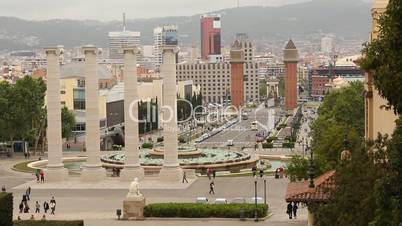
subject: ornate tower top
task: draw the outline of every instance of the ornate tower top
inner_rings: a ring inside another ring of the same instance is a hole
[[[298,51],[295,45],[291,39],[290,39],[286,46],[284,50],[284,56],[283,61],[285,62],[296,63],[300,60],[299,59]]]

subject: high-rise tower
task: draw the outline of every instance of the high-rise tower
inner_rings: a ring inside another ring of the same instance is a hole
[[[154,29],[154,47],[153,51],[154,59],[154,66],[156,71],[159,71],[160,67],[162,63],[162,49],[164,45],[178,46],[178,36],[177,34],[178,30],[177,26],[173,25],[163,25],[165,26],[158,27]]]
[[[299,60],[299,57],[298,52],[295,45],[292,40],[289,40],[284,50],[284,59],[283,59],[285,66],[285,110],[292,111],[297,107],[297,64]]]
[[[221,53],[221,19],[220,15],[216,15],[212,16],[205,15],[201,17],[201,55],[202,59],[207,60],[209,55],[220,55]]]

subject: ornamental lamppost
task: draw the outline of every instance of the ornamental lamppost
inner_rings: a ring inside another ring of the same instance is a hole
[[[254,218],[254,221],[257,222],[259,221],[258,217],[257,206],[258,208],[257,203],[258,205],[257,200],[257,178],[255,175],[254,179],[255,195],[254,199],[255,203],[254,216],[255,220]]]

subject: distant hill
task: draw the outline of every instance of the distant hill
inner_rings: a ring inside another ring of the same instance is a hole
[[[245,7],[228,9],[212,12],[222,14],[223,44],[231,42],[234,34],[240,32],[246,32],[251,38],[268,39],[280,37],[288,37],[298,35],[306,35],[319,32],[330,33],[345,37],[358,37],[365,38],[369,32],[370,24],[370,12],[371,4],[357,0],[313,0],[313,1],[277,7]],[[70,47],[86,44],[94,44],[105,47],[107,46],[107,32],[121,29],[121,21],[102,22],[89,20],[83,21],[59,19],[43,21],[31,21],[8,17],[0,17],[0,51],[22,49],[30,49],[49,45],[60,44]],[[178,25],[181,42],[187,44],[198,44],[200,34],[199,20],[200,14],[188,17],[171,17],[147,19],[130,20],[127,25],[128,29],[142,31],[142,44],[152,44],[153,27],[169,23]]]

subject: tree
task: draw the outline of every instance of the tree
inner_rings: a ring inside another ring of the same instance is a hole
[[[402,4],[400,0],[390,0],[387,7],[387,10],[379,20],[379,31],[378,38],[365,46],[363,53],[365,56],[361,63],[362,68],[373,73],[374,83],[380,94],[388,100],[389,104],[393,107],[395,112],[402,116],[402,34]]]
[[[73,129],[74,129],[75,125],[75,119],[74,114],[72,111],[68,110],[68,108],[64,106],[61,110],[62,126],[62,137],[68,139],[71,137]]]
[[[299,181],[308,179],[307,170],[308,172],[309,165],[309,161],[306,159],[298,155],[292,157],[290,162],[288,163],[286,168],[286,172],[289,177],[291,181]]]
[[[373,74],[374,83],[380,94],[388,101],[389,105],[398,115],[402,115],[402,22],[402,2],[399,0],[390,0],[387,7],[386,11],[379,20],[379,29],[378,38],[365,46],[363,53],[365,57],[361,62],[361,66],[368,71]],[[396,123],[396,127],[388,146],[387,151],[388,169],[381,180],[376,183],[376,201],[378,206],[375,218],[371,223],[372,226],[402,225],[402,214],[401,210],[402,206],[402,153],[401,149],[402,143],[402,123],[400,118]]]

